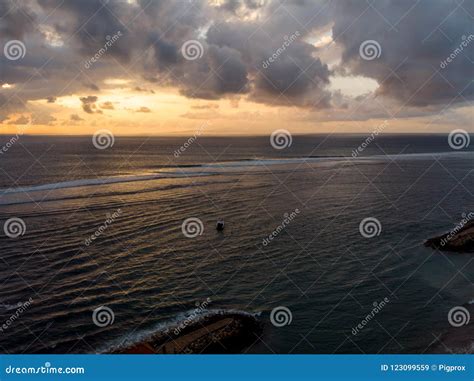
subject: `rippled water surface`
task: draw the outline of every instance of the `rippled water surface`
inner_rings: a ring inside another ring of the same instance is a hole
[[[247,352],[306,353],[404,353],[423,352],[432,341],[448,327],[447,313],[451,307],[474,300],[472,255],[464,254],[442,254],[422,246],[425,239],[452,228],[464,214],[474,210],[473,151],[451,151],[444,136],[381,136],[357,158],[350,157],[353,150],[366,139],[362,136],[296,136],[290,149],[275,151],[266,138],[200,138],[178,158],[172,153],[187,140],[183,138],[117,138],[113,147],[102,151],[94,148],[89,138],[51,137],[24,137],[0,157],[0,209],[2,224],[11,217],[24,219],[27,233],[17,239],[0,234],[0,320],[7,323],[0,335],[0,350],[5,353],[38,352],[77,353],[102,351],[124,340],[132,341],[163,328],[210,297],[209,309],[261,312],[260,318],[265,324],[263,335]],[[292,323],[279,329],[270,323],[270,311],[277,306],[286,306],[292,313]],[[92,310],[104,305],[114,310],[114,324],[100,328],[92,322]],[[381,235],[365,239],[359,232],[360,220],[370,217],[380,221]],[[191,217],[202,221],[203,233],[192,239],[183,235],[182,222]],[[389,302],[354,336],[353,330],[385,297]],[[263,241],[296,209],[296,217],[266,245]],[[223,233],[215,231],[215,221],[221,216],[227,223]],[[11,317],[29,297],[33,302],[12,321]],[[86,240],[100,229],[100,234],[87,244]]]

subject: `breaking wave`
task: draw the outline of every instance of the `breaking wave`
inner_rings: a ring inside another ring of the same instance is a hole
[[[174,318],[158,324],[151,328],[137,332],[133,331],[132,335],[125,336],[107,343],[102,347],[97,350],[97,353],[107,353],[131,346],[145,341],[158,334],[164,334],[178,327],[185,320],[193,314],[196,314],[195,309],[193,309],[179,314]],[[197,314],[197,317],[194,321],[195,322],[207,317],[232,314],[246,316],[256,318],[260,316],[262,312],[251,312],[234,309],[209,309]]]

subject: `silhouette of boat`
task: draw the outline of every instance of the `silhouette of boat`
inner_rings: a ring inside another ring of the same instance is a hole
[[[218,231],[222,231],[224,230],[225,222],[224,224],[224,219],[220,218],[219,218],[216,224],[216,230]]]

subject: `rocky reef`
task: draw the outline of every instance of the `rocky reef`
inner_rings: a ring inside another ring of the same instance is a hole
[[[456,226],[453,230],[440,236],[428,239],[425,243],[425,246],[445,251],[470,253],[474,252],[474,221],[470,220],[464,224],[462,222]]]
[[[135,354],[219,354],[240,353],[250,346],[258,339],[258,334],[262,331],[262,326],[255,316],[248,314],[244,314],[235,312],[229,312],[203,316],[196,319],[191,322],[187,322],[186,325],[180,324],[170,327],[166,330],[155,334],[137,343],[132,344],[128,346],[115,349],[110,353]]]

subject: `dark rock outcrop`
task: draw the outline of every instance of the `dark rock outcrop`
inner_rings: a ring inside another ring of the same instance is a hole
[[[429,239],[425,242],[425,246],[434,248],[445,251],[460,252],[470,253],[474,252],[474,221],[471,220],[464,225],[460,224],[456,226],[453,230],[440,236]]]
[[[258,335],[262,329],[261,325],[254,316],[248,314],[230,313],[219,314],[201,317],[195,321],[184,327],[178,325],[169,329],[164,332],[160,332],[138,343],[112,351],[111,353],[134,354],[216,354],[240,353],[246,348],[252,345],[258,339]]]

